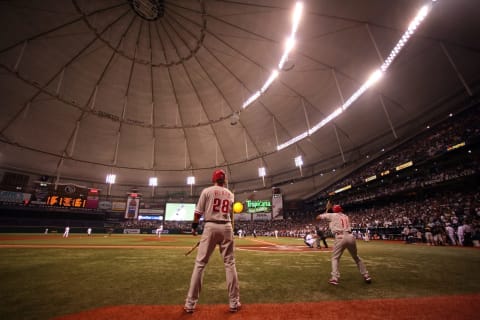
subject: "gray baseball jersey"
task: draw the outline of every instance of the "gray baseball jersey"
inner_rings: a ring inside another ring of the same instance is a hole
[[[234,195],[231,191],[224,187],[215,185],[204,189],[201,194],[195,210],[197,214],[204,215],[204,221],[230,221],[230,216],[232,205],[234,201]]]
[[[330,221],[329,226],[330,230],[334,233],[351,232],[351,228],[350,221],[348,217],[348,216],[343,213],[325,213],[318,216],[322,219],[326,219]]]

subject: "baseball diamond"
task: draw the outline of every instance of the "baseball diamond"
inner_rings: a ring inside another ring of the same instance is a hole
[[[480,37],[479,0],[49,0],[44,1],[2,0],[0,10],[0,320],[286,319],[470,320],[479,318],[480,292]]]

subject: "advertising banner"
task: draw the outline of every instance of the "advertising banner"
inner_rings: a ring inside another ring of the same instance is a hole
[[[0,191],[0,202],[19,203],[24,203],[29,201],[31,197],[30,193],[15,192],[9,191]]]
[[[251,214],[249,213],[237,213],[239,214],[234,214],[234,220],[237,221],[251,221]]]
[[[272,219],[275,220],[282,220],[283,218],[283,199],[282,194],[273,194],[272,199]]]
[[[246,211],[249,213],[270,212],[272,208],[272,204],[270,200],[247,200],[245,201],[246,205]]]
[[[112,210],[112,202],[108,201],[99,201],[98,206],[99,209],[104,210]],[[123,211],[125,207],[123,204],[121,212],[122,211]]]
[[[259,213],[253,214],[253,220],[256,221],[262,221],[271,220],[271,212],[269,213]]]
[[[126,207],[126,202],[121,202],[115,201],[111,203],[111,207],[112,211],[125,211]]]
[[[137,219],[139,210],[139,205],[140,199],[129,196],[127,199],[127,203],[126,207],[125,216],[126,219]]]

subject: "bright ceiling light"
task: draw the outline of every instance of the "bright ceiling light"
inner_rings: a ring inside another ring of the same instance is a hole
[[[188,176],[187,179],[187,184],[190,185],[194,185],[195,183],[195,177],[193,176]]]
[[[116,179],[116,175],[114,174],[108,174],[106,177],[106,183],[110,184],[114,184]]]
[[[286,61],[288,60],[288,53],[286,52],[284,52],[278,65],[278,69],[282,70]]]
[[[303,2],[297,0],[292,16],[292,31],[289,37],[287,38],[284,51],[278,64],[278,69],[282,71],[286,61],[287,63],[289,53],[293,48],[295,44],[295,34],[298,28],[299,23],[302,15],[303,7]],[[265,93],[268,88],[272,83],[278,76],[278,70],[275,70],[270,76],[261,89],[257,91],[251,96],[242,104],[242,108],[244,109],[251,105],[254,101],[258,99],[261,94]]]
[[[291,51],[295,45],[295,41],[294,37],[290,36],[292,37],[287,38],[286,42],[285,43],[285,51],[287,54],[291,52]]]
[[[380,69],[384,72],[387,70],[393,61],[400,52],[401,50],[406,44],[410,38],[415,32],[420,24],[426,17],[431,10],[432,7],[430,3],[429,5],[424,5],[418,12],[414,19],[410,23],[406,31],[396,45],[392,50],[390,54],[382,65]]]
[[[266,169],[265,167],[262,167],[258,168],[258,173],[259,177],[265,177],[266,175]]]
[[[341,113],[343,112],[343,109],[340,107],[333,112],[325,118],[319,123],[310,129],[309,132],[310,135],[317,131],[318,130],[322,127],[326,125],[327,123],[331,121],[335,118]]]
[[[369,87],[375,83],[383,76],[383,72],[380,70],[378,69],[372,73],[367,81],[367,82],[369,85]]]
[[[297,1],[295,6],[292,18],[292,34],[293,36],[296,32],[298,28],[302,14],[303,10],[303,3],[299,1]]]
[[[302,167],[303,165],[303,160],[301,155],[294,158],[294,159],[296,167]]]
[[[277,151],[281,150],[301,140],[315,132],[339,115],[343,111],[350,107],[360,96],[381,78],[383,74],[389,67],[401,50],[418,28],[421,23],[432,9],[432,4],[437,0],[432,0],[432,3],[425,5],[420,9],[415,17],[409,24],[408,28],[397,43],[379,69],[372,73],[368,79],[350,98],[346,100],[342,106],[334,111],[334,112],[314,126],[306,133],[305,132],[277,146]],[[280,70],[287,57],[285,52],[279,65]],[[289,39],[294,40],[293,35]],[[290,48],[288,44],[286,48]]]
[[[158,184],[158,178],[156,177],[150,177],[149,180],[149,186],[156,187]]]
[[[278,70],[274,70],[263,86],[260,91],[263,93],[267,90],[272,83],[278,76],[279,73]]]
[[[261,93],[262,92],[258,91],[254,93],[250,98],[246,100],[242,106],[243,109],[244,107],[244,109],[254,102],[259,97]]]
[[[301,140],[305,138],[309,135],[309,132],[305,132],[291,139],[284,143],[277,146],[277,151],[281,150]]]

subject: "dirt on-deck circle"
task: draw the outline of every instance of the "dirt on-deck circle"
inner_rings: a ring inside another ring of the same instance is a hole
[[[114,306],[95,309],[56,318],[54,320],[89,320],[93,319],[100,320],[125,320],[158,319],[166,320],[175,319],[199,319],[218,320],[222,319],[243,320],[282,320],[313,319],[344,320],[356,320],[360,319],[379,320],[393,319],[400,320],[439,320],[453,320],[474,319],[478,317],[477,307],[480,302],[480,295],[463,295],[459,296],[424,297],[405,299],[384,299],[340,301],[329,301],[310,303],[260,304],[249,304],[243,305],[240,311],[233,314],[228,312],[227,305],[198,305],[196,311],[192,314],[184,313],[181,305],[173,305],[169,306],[161,305],[156,306],[148,305],[134,305]]]

